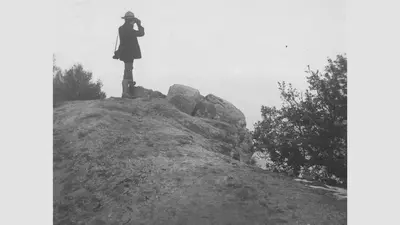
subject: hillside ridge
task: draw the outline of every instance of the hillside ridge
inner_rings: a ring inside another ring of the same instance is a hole
[[[53,184],[54,224],[223,224],[346,224],[346,201],[338,201],[324,191],[309,188],[289,177],[248,165],[244,159],[245,151],[240,150],[243,145],[239,133],[243,122],[240,120],[239,126],[215,118],[193,116],[178,109],[166,96],[147,94],[135,99],[110,98],[101,100],[67,102],[53,109]]]

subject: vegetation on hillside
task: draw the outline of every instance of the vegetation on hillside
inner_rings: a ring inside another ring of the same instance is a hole
[[[76,64],[67,70],[63,71],[56,65],[56,61],[53,55],[53,104],[55,105],[60,102],[76,100],[87,100],[104,99],[107,95],[101,90],[102,86],[102,82],[98,79],[95,83],[93,80],[92,72],[84,70],[83,66],[80,64]]]
[[[347,55],[338,55],[335,60],[329,59],[324,72],[314,71],[308,68],[307,74],[308,89],[303,93],[294,88],[290,83],[282,82],[278,83],[282,101],[281,108],[261,106],[262,120],[256,123],[253,134],[254,142],[254,150],[268,153],[274,164],[274,169],[289,172],[297,176],[302,173],[311,171],[313,178],[327,183],[337,181],[346,185],[347,174]]]

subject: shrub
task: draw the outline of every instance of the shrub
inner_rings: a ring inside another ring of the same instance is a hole
[[[328,59],[328,64],[323,72],[307,70],[308,75],[307,79],[309,86],[305,93],[301,93],[290,85],[283,82],[278,83],[281,94],[281,98],[283,102],[281,108],[261,106],[262,120],[256,123],[253,135],[255,142],[255,149],[268,152],[272,160],[279,167],[285,170],[293,170],[294,174],[298,175],[303,167],[308,168],[314,166],[326,169],[325,177],[330,177],[334,176],[340,179],[345,183],[347,178],[347,60],[346,56],[338,55],[335,61]]]
[[[82,64],[76,64],[71,68],[62,72],[60,68],[55,65],[55,60],[53,57],[53,104],[55,105],[60,102],[78,100],[87,100],[104,99],[107,95],[101,90],[102,86],[102,83],[99,79],[95,82],[92,81],[92,73],[84,70]]]

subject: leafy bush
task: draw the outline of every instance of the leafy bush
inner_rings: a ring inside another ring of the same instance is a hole
[[[309,86],[305,93],[301,93],[290,85],[283,82],[278,83],[281,94],[281,98],[283,102],[281,108],[261,106],[262,120],[256,123],[253,135],[255,143],[255,150],[267,151],[277,167],[292,171],[296,176],[305,168],[315,168],[326,171],[323,173],[318,173],[317,179],[324,180],[336,177],[346,184],[347,176],[347,59],[345,55],[338,55],[336,60],[328,59],[328,64],[325,68],[324,73],[311,71],[310,68],[306,71],[309,75],[307,79]]]
[[[56,104],[64,101],[81,100],[87,100],[104,99],[107,95],[101,90],[102,86],[102,82],[99,80],[95,82],[92,81],[92,73],[84,70],[82,64],[76,64],[71,68],[62,72],[60,68],[55,65],[55,60],[53,57],[53,104],[56,105]]]

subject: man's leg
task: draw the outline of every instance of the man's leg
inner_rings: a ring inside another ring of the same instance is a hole
[[[133,59],[132,62],[128,65],[127,72],[128,77],[127,78],[129,85],[129,91],[132,96],[134,95],[134,86],[136,83],[133,79]]]
[[[132,72],[133,66],[133,61],[131,62],[124,62],[125,65],[124,70],[124,75],[122,83],[123,91],[122,96],[123,98],[125,97],[130,98],[133,96],[130,94],[129,87],[131,83],[132,85],[133,80],[133,76]]]
[[[132,73],[133,67],[133,60],[130,62],[125,62],[124,77],[124,79],[131,80],[133,81],[133,71]]]

